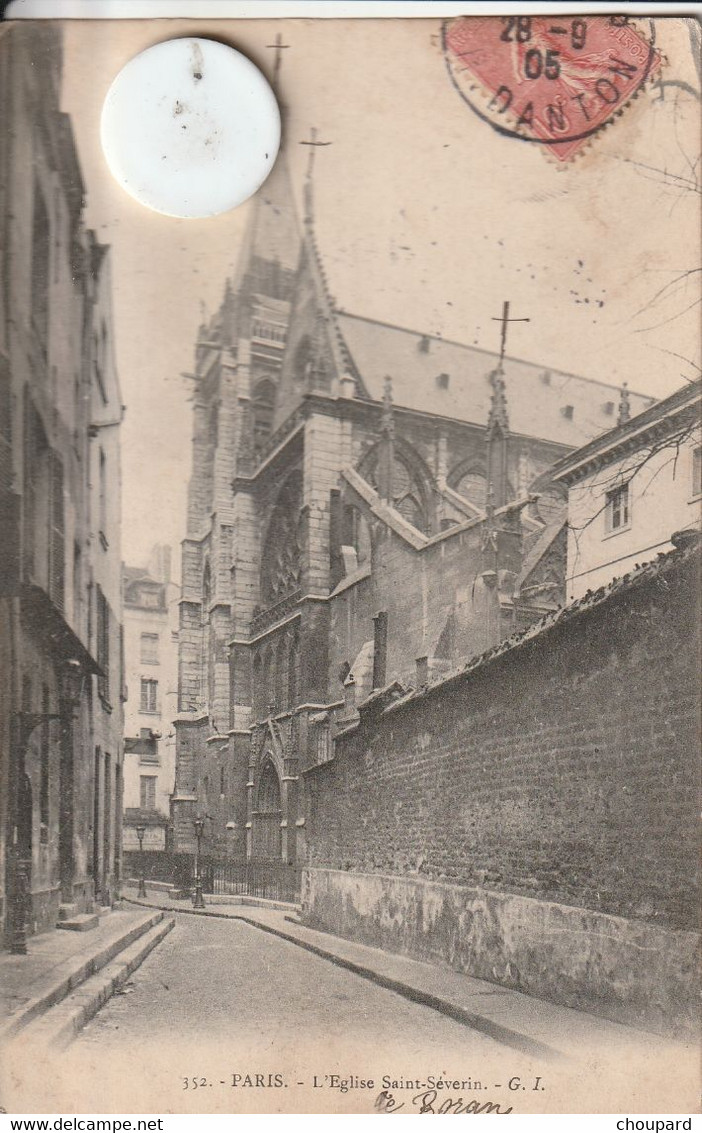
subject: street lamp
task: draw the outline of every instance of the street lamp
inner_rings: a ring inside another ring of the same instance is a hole
[[[36,713],[19,710],[12,714],[12,750],[10,796],[11,800],[11,891],[9,896],[10,916],[10,953],[17,955],[27,955],[27,924],[30,900],[31,841],[27,841],[22,820],[23,797],[26,791],[31,800],[31,790],[25,768],[27,752],[32,734],[37,727],[52,720],[61,720],[64,730],[70,726],[70,718],[81,698],[85,678],[81,662],[75,659],[68,659],[62,669],[59,683],[60,711],[56,713]]]
[[[137,825],[136,832],[139,843],[139,872],[137,896],[146,898],[147,894],[145,886],[145,876],[143,852],[143,841],[145,833],[145,825]]]
[[[193,898],[193,907],[199,909],[204,909],[205,907],[202,884],[201,861],[201,842],[204,830],[205,818],[199,817],[194,819],[193,824],[195,829],[196,839],[195,880],[195,886]]]

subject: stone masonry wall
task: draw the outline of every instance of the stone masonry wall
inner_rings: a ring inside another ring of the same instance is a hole
[[[676,553],[599,602],[559,620],[514,648],[395,708],[363,718],[358,730],[337,740],[335,760],[308,773],[311,792],[308,828],[310,865],[373,874],[404,875],[540,898],[678,929],[692,929],[696,924],[698,779],[696,757],[699,708],[695,605],[699,578],[696,559]]]

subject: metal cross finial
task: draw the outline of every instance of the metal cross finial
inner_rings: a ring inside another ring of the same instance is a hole
[[[282,62],[282,51],[291,46],[282,42],[282,36],[279,32],[276,36],[275,43],[267,45],[265,47],[274,49],[275,53],[273,80],[273,86],[277,87],[278,80]]]
[[[314,152],[316,147],[332,145],[330,141],[319,141],[317,136],[319,131],[314,127],[310,127],[310,139],[301,140],[299,144],[310,146],[307,174],[308,179],[311,178],[313,168]]]
[[[509,312],[510,304],[508,300],[503,303],[503,312],[501,317],[492,317],[492,321],[497,321],[501,322],[500,368],[504,360],[506,345],[507,331],[508,323],[513,322],[529,322],[530,318],[509,318]]]

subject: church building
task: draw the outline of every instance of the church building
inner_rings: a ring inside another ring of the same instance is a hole
[[[390,701],[542,617],[564,600],[565,489],[549,477],[554,462],[616,423],[619,391],[613,386],[510,357],[504,350],[510,312],[505,304],[501,352],[493,353],[341,310],[331,300],[315,235],[311,170],[305,185],[303,218],[298,218],[284,156],[255,198],[237,272],[227,283],[219,311],[200,330],[195,350],[192,464],[182,562],[175,790],[171,807],[175,850],[195,849],[194,818],[205,818],[203,847],[216,858],[305,865],[305,771],[331,758],[336,737],[356,720],[359,703]],[[652,401],[630,392],[631,412],[639,412]]]

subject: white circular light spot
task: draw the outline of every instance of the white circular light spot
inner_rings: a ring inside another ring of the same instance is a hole
[[[190,218],[213,216],[234,208],[252,195],[268,176],[275,162],[280,142],[280,113],[273,92],[258,68],[242,54],[218,42],[197,38],[167,40],[140,53],[121,70],[109,89],[102,111],[101,136],[103,151],[112,174],[129,194],[150,208],[167,215]]]

